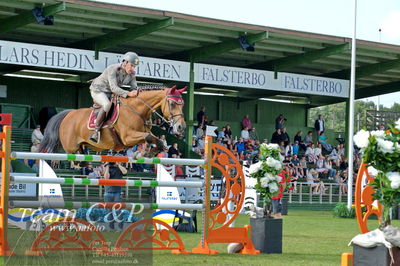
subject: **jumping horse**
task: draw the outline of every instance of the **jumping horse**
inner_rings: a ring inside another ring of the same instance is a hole
[[[61,144],[65,152],[70,153],[83,152],[83,146],[90,148],[97,151],[108,150],[119,150],[143,143],[155,144],[156,148],[152,153],[160,151],[164,148],[161,140],[160,140],[151,133],[151,115],[160,108],[165,121],[169,124],[172,129],[172,134],[183,134],[186,126],[184,118],[183,109],[184,102],[181,94],[186,90],[186,87],[182,89],[177,89],[176,86],[169,88],[163,86],[153,87],[150,89],[142,88],[138,88],[138,93],[136,97],[119,98],[117,103],[119,106],[119,117],[111,128],[102,128],[100,132],[100,140],[98,144],[89,139],[93,131],[88,128],[88,120],[92,110],[91,108],[85,108],[73,110],[66,110],[59,113],[51,118],[48,123],[44,133],[44,138],[39,148],[40,152],[54,152]]]

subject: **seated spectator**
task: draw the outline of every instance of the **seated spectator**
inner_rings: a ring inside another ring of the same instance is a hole
[[[303,141],[306,146],[310,145],[308,144],[312,142],[313,142],[312,137],[312,131],[308,131],[307,135],[306,136]]]
[[[292,175],[298,177],[303,176],[301,168],[299,159],[298,159],[297,155],[293,155],[291,162],[291,164],[294,170],[295,175]]]
[[[165,135],[160,135],[159,139],[163,142],[163,146],[165,147],[169,147],[168,146]]]
[[[220,146],[225,146],[225,142],[224,144],[223,139],[218,137],[216,143],[217,144],[222,145]]]
[[[342,158],[346,156],[345,151],[344,144],[342,143],[343,144],[339,144],[338,147],[339,147],[337,152],[340,157]]]
[[[299,148],[299,142],[297,141],[296,140],[292,146],[293,154],[294,155],[298,155],[299,150],[300,146]]]
[[[302,150],[306,151],[307,147],[305,143],[303,141],[301,135],[302,135],[302,131],[298,131],[295,136],[294,139],[294,144],[297,141],[299,145]]]
[[[330,159],[326,159],[328,160],[325,160],[325,165],[324,165],[327,170],[328,168],[328,178],[329,180],[333,180],[335,179],[337,170],[332,168],[332,163]]]
[[[39,171],[39,161],[41,160],[35,160],[34,164],[32,166],[32,170],[33,170],[38,173]]]
[[[318,156],[322,155],[322,145],[320,144],[318,144],[314,151],[315,156],[318,158]]]
[[[346,171],[341,174],[343,175],[337,175],[336,180],[338,181],[336,181],[339,185],[340,192],[343,194],[347,194],[348,189],[347,182],[348,176],[347,171]]]
[[[93,172],[93,166],[91,162],[82,162],[82,166],[81,171],[82,175],[85,175],[86,176]]]
[[[243,142],[243,138],[239,138],[239,141],[235,143],[236,150],[240,158],[241,155],[242,156],[245,149],[245,143]]]
[[[254,127],[250,129],[249,132],[249,137],[250,139],[255,141],[259,139],[258,138],[257,133],[255,128]]]
[[[247,127],[244,127],[242,131],[241,132],[241,137],[244,141],[245,140],[249,139],[249,132]]]
[[[308,168],[306,158],[305,156],[302,156],[300,160],[300,168],[302,172],[301,173],[302,178],[306,178],[306,177],[308,173]]]
[[[290,141],[288,144],[288,145],[285,146],[285,156],[293,156],[293,149]]]
[[[328,174],[328,170],[329,169],[325,168],[325,157],[324,157],[321,155],[320,155],[317,160],[316,165],[316,171],[322,174]]]
[[[321,131],[319,136],[318,137],[318,143],[320,143],[324,149],[328,152],[331,152],[332,151],[332,147],[331,145],[327,143],[327,139],[324,133],[324,131]]]
[[[169,158],[173,158],[174,153],[178,159],[181,155],[180,151],[178,149],[178,143],[174,143],[169,149],[168,152],[168,156]]]
[[[263,138],[261,143],[264,144],[268,144],[268,140],[264,138],[264,140]]]
[[[223,126],[219,132],[218,130],[217,138],[221,138],[223,141],[225,138],[225,132],[226,128],[224,127]]]
[[[310,186],[311,190],[311,192],[315,194],[319,194],[325,192],[325,188],[324,184],[318,177],[318,172],[314,169],[310,169],[310,170],[307,176],[307,182]]]
[[[204,127],[198,126],[200,127],[197,127],[196,131],[196,135],[195,135],[197,139],[201,139],[203,138],[205,134],[204,131]]]
[[[286,130],[286,128],[284,128],[282,129],[281,140],[282,140],[285,142],[285,146],[286,144],[287,146],[290,141],[290,138]]]
[[[252,163],[252,158],[251,153],[247,152],[249,153],[246,153],[244,161],[245,160],[248,164],[249,165],[253,164]]]
[[[340,162],[339,169],[339,175],[342,175],[343,173],[348,171],[348,164],[347,159],[346,157],[342,157]]]
[[[281,114],[275,119],[275,129],[282,129],[284,126],[283,125],[286,120],[288,120],[283,116],[285,115]]]
[[[279,146],[281,155],[284,156],[285,156],[286,152],[286,148],[284,142],[285,141],[280,141]]]
[[[315,164],[317,159],[317,155],[316,157],[315,152],[314,144],[312,142],[308,147],[305,153],[305,157],[307,158],[308,162]]]
[[[281,129],[276,129],[276,130],[272,135],[271,139],[271,143],[279,144],[281,139]]]
[[[225,138],[228,140],[232,141],[232,134],[231,127],[228,123],[225,127],[226,128],[225,131]]]
[[[339,144],[337,147],[333,148],[331,152],[328,157],[329,159],[333,160],[333,163],[337,166],[339,166],[340,162],[340,155],[338,154]]]
[[[248,114],[242,119],[241,126],[242,124],[242,129],[245,129],[247,126],[247,130],[251,130],[252,128],[252,124],[250,118],[249,120],[249,116]]]

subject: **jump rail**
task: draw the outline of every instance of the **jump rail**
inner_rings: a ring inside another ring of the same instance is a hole
[[[78,178],[47,178],[39,177],[17,176],[11,176],[10,179],[12,183],[25,183],[58,184],[65,184],[86,185],[99,186],[103,185],[110,186],[126,186],[149,187],[180,187],[201,188],[204,186],[204,182],[200,181],[167,181],[145,180],[137,180],[115,179],[100,179]]]
[[[46,153],[17,152],[11,152],[11,159],[22,159],[49,160],[72,161],[79,161],[102,162],[120,162],[127,163],[148,164],[179,165],[205,165],[206,161],[203,159],[196,159],[162,158],[146,158],[134,159],[130,157],[126,156],[118,156],[96,155],[70,154]]]
[[[90,208],[102,208],[113,209],[111,208],[120,209],[134,209],[138,208],[149,209],[169,209],[192,210],[203,210],[203,204],[168,204],[146,203],[128,203],[106,202],[76,202],[72,201],[58,202],[36,201],[10,201],[9,204],[11,208],[62,208],[67,209]]]

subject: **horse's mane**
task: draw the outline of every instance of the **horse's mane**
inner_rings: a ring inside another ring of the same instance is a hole
[[[147,85],[142,85],[137,87],[138,90],[145,91],[146,91],[163,90],[167,88],[165,85],[161,84],[145,84]]]

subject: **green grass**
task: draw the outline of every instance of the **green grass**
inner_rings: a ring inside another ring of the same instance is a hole
[[[290,210],[288,216],[283,217],[283,254],[242,255],[238,254],[227,254],[226,250],[227,244],[211,244],[211,248],[221,252],[217,255],[199,255],[195,254],[181,255],[173,255],[166,251],[152,252],[152,263],[156,265],[281,265],[289,266],[294,265],[340,265],[340,257],[343,252],[352,252],[352,248],[347,246],[352,237],[359,233],[355,219],[334,218],[331,211]],[[98,256],[89,252],[84,253],[75,251],[69,252],[49,252],[45,255],[37,257],[30,257],[22,255],[27,248],[32,242],[37,233],[15,229],[11,229],[9,235],[10,246],[14,248],[18,256],[12,257],[7,261],[7,265],[55,265],[59,266],[66,265],[132,265],[132,263],[124,263],[133,258],[133,253],[127,256],[109,257]],[[188,251],[199,244],[200,234],[179,233]],[[236,226],[241,226],[249,223],[249,216],[241,215],[237,219]],[[105,232],[103,236],[114,245],[117,233]],[[370,228],[376,228],[378,221],[370,221]],[[399,221],[394,221],[394,225],[399,225]],[[148,256],[146,261],[151,262]],[[202,221],[199,216],[198,221]]]

